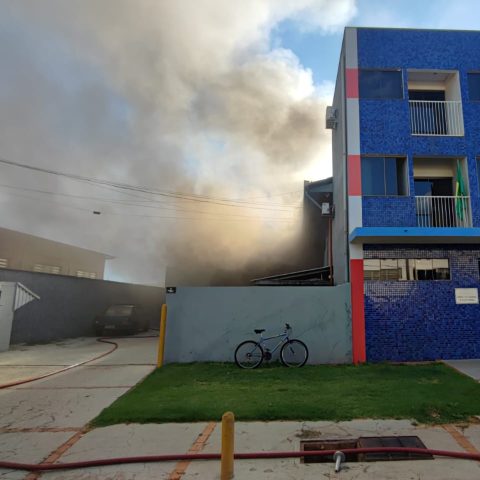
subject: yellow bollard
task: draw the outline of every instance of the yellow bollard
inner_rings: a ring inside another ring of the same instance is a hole
[[[158,351],[157,364],[157,369],[163,366],[164,359],[165,341],[166,331],[167,309],[167,305],[162,303],[161,312],[160,326],[159,337]]]
[[[231,412],[226,412],[222,417],[222,432],[221,455],[221,480],[230,480],[234,475],[234,414]]]

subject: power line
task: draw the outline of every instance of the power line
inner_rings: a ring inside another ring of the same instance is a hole
[[[120,200],[98,197],[91,197],[82,195],[78,195],[61,192],[55,192],[25,187],[15,186],[4,184],[0,184],[0,187],[10,189],[25,191],[56,196],[60,196],[77,199],[81,199],[115,204],[139,208],[147,208],[163,210],[171,210],[177,213],[191,213],[231,218],[230,217],[253,219],[267,219],[263,217],[249,215],[229,214],[224,214],[199,210],[183,209],[168,205],[164,206],[146,205],[143,203],[136,203]],[[291,220],[294,218],[282,217],[268,217],[269,220]],[[36,199],[37,198],[24,196],[26,198]]]
[[[11,161],[0,157],[0,163],[43,173],[60,176],[75,180],[89,183],[114,187],[118,189],[139,192],[187,201],[192,201],[215,204],[230,207],[282,211],[287,211],[292,208],[299,208],[301,207],[291,205],[256,203],[254,202],[224,199],[217,197],[166,191],[152,189],[147,187],[133,185],[88,177],[80,175],[67,173],[56,170],[47,169],[43,168]],[[272,206],[277,206],[283,208],[268,208],[262,207],[259,205]]]

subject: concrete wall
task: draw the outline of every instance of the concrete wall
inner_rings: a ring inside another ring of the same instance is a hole
[[[41,299],[24,306],[15,313],[12,329],[11,343],[40,343],[64,338],[93,335],[93,321],[95,316],[103,312],[109,305],[117,303],[130,303],[142,306],[142,312],[150,320],[150,324],[158,328],[161,305],[164,301],[164,288],[138,285],[39,273],[10,270],[0,270],[0,281],[11,282],[20,282],[39,296]]]
[[[59,268],[59,274],[77,276],[78,271],[87,272],[99,279],[103,279],[105,264],[105,260],[110,257],[105,254],[66,244],[3,228],[0,228],[0,258],[7,268],[17,270],[34,271],[36,265],[44,265]]]
[[[258,338],[252,331],[256,328],[265,328],[271,335],[282,332],[285,322],[290,323],[293,328],[292,337],[301,339],[308,345],[310,355],[309,363],[346,363],[351,361],[350,284],[334,287],[178,287],[175,294],[167,294],[167,311],[166,362],[221,361],[234,361],[234,349],[243,340]]]
[[[345,95],[345,77],[344,73],[345,63],[345,56],[344,45],[342,48],[336,82],[333,104],[337,111],[337,128],[332,131],[333,193],[334,197],[335,215],[333,222],[333,254],[334,276],[335,284],[339,285],[348,281],[348,272],[347,268],[348,262],[347,227],[347,206],[346,199],[347,195],[346,186],[346,142]]]

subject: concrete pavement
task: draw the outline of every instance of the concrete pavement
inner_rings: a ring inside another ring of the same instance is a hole
[[[91,419],[155,368],[156,339],[127,338],[119,340],[119,349],[108,356],[91,363],[39,381],[0,391],[0,460],[37,463],[44,462],[57,463],[127,456],[193,452],[219,453],[221,428],[218,423],[119,425],[89,430],[85,427]],[[300,441],[310,439],[348,439],[369,436],[418,435],[428,448],[478,453],[480,449],[480,425],[423,427],[404,420],[357,420],[349,422],[236,422],[236,452],[300,450]],[[235,462],[235,479],[285,480],[290,479],[409,479],[480,479],[480,463],[454,459],[436,458],[435,460],[350,463],[338,474],[334,473],[333,464],[304,464],[299,459],[243,460]],[[177,462],[124,465],[36,474],[19,471],[0,471],[0,478],[12,480],[25,479],[70,480],[89,479],[114,480],[134,479],[197,480],[219,478],[219,461]],[[52,365],[64,365],[85,360],[106,350],[109,346],[96,343],[94,339],[81,339],[42,347],[23,347],[0,358],[5,382],[24,374],[22,367],[48,368]]]
[[[461,360],[447,360],[443,362],[460,372],[480,382],[480,359],[463,359]]]

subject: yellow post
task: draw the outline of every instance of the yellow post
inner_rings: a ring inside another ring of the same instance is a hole
[[[164,357],[165,343],[166,330],[167,310],[167,305],[162,303],[161,312],[160,326],[159,335],[158,353],[157,362],[157,367],[159,368],[163,366]]]
[[[234,414],[231,412],[226,412],[222,417],[222,432],[221,455],[221,480],[230,480],[234,475]]]

